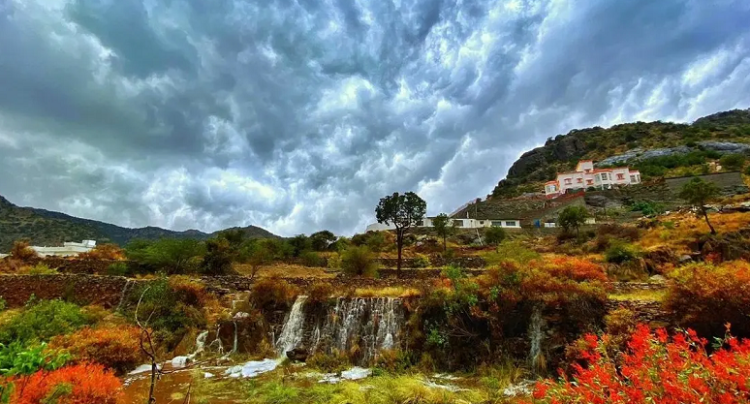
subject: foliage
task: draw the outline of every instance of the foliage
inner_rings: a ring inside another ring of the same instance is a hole
[[[47,275],[56,274],[58,270],[51,268],[45,264],[40,262],[32,267],[26,267],[23,272],[30,275]]]
[[[720,157],[720,153],[710,150],[695,150],[685,154],[675,154],[667,156],[656,157],[636,162],[632,166],[639,171],[644,179],[648,179],[654,177],[660,177],[664,176],[671,170],[686,167],[691,167],[704,165],[711,159],[715,159]]]
[[[224,238],[214,238],[206,241],[205,245],[206,251],[205,255],[201,264],[202,272],[209,275],[226,275],[234,272],[232,269],[233,253],[231,249],[230,242]]]
[[[413,264],[412,264],[414,268],[426,268],[430,266],[430,261],[428,257],[422,254],[418,254],[412,260]]]
[[[750,264],[745,261],[724,262],[718,266],[705,263],[696,263],[680,267],[669,274],[672,278],[664,304],[666,308],[679,315],[679,321],[682,326],[694,328],[702,335],[709,336],[722,336],[724,322],[731,322],[734,332],[743,337],[750,337],[750,320],[747,310],[750,304],[750,270]]]
[[[579,232],[580,227],[585,224],[586,221],[590,216],[585,207],[581,206],[568,206],[559,213],[558,222],[566,233],[571,233],[572,231]]]
[[[331,232],[327,230],[323,230],[310,235],[310,243],[313,250],[320,252],[324,251],[328,251],[330,246],[337,240],[336,236]]]
[[[15,341],[7,345],[0,344],[0,376],[30,375],[40,370],[54,370],[64,365],[69,360],[70,355],[66,353],[49,349],[45,343],[29,346],[24,346],[20,341]]]
[[[695,208],[698,215],[704,216],[705,220],[711,231],[711,234],[716,234],[716,232],[709,220],[707,210],[705,205],[719,196],[720,192],[719,188],[715,183],[705,181],[697,176],[685,184],[679,194],[679,197],[685,200]]]
[[[663,213],[665,210],[664,205],[659,203],[646,201],[636,201],[631,206],[631,211],[639,211],[645,216],[654,216]]]
[[[89,323],[89,319],[77,305],[59,300],[42,300],[33,303],[0,327],[0,343],[7,344],[15,341],[25,344],[35,341],[46,341],[55,336],[69,333]]]
[[[490,227],[485,230],[484,235],[484,240],[487,244],[492,245],[499,245],[506,237],[506,233],[504,229],[500,227]]]
[[[313,303],[324,303],[330,300],[334,294],[334,290],[333,286],[329,283],[323,282],[316,282],[310,286],[306,293],[308,297],[308,302],[312,304]]]
[[[165,238],[153,242],[142,240],[137,240],[128,244],[126,248],[126,255],[128,259],[151,268],[152,271],[163,271],[169,274],[184,274],[197,272],[199,267],[200,259],[205,253],[205,246],[199,241],[192,239],[175,239]]]
[[[130,270],[126,262],[117,262],[109,265],[106,270],[106,275],[113,276],[126,276],[130,274]]]
[[[102,364],[107,368],[112,369],[118,374],[123,374],[133,369],[146,360],[140,348],[140,330],[134,326],[121,326],[117,327],[94,328],[85,327],[72,334],[56,337],[51,340],[50,347],[62,349],[72,354],[75,359]]]
[[[287,240],[287,242],[291,249],[291,255],[294,257],[299,257],[303,252],[311,250],[312,246],[311,240],[306,236],[304,234],[300,234],[291,238]]]
[[[344,273],[353,276],[366,276],[371,277],[376,275],[378,265],[368,247],[364,246],[360,247],[351,246],[341,254],[341,267]]]
[[[271,312],[277,310],[288,310],[292,305],[299,292],[297,288],[282,279],[270,278],[263,278],[255,282],[252,286],[250,293],[250,302],[255,308],[260,310],[265,313]]]
[[[538,253],[526,247],[521,240],[504,240],[497,248],[496,252],[483,256],[488,265],[497,265],[503,262],[509,261],[513,261],[519,264],[525,264],[533,260],[537,260],[541,257]]]
[[[336,351],[329,354],[323,352],[319,352],[309,357],[306,361],[307,366],[325,373],[336,373],[347,369],[351,367],[351,363],[349,357],[343,353],[341,353]]]
[[[741,154],[729,154],[721,157],[720,162],[721,166],[728,171],[741,171],[745,163],[746,157]]]
[[[747,385],[747,375],[750,370],[750,340],[739,340],[731,336],[719,341],[718,348],[710,356],[706,348],[707,340],[699,338],[693,331],[679,332],[670,338],[665,330],[659,329],[652,334],[647,326],[642,324],[637,326],[626,349],[617,357],[610,356],[608,348],[612,338],[607,334],[599,338],[588,334],[584,339],[587,348],[583,352],[584,359],[590,364],[586,367],[575,364],[572,378],[563,377],[560,381],[549,380],[538,383],[533,394],[534,402],[541,403],[676,403],[750,403],[750,392]]]
[[[326,259],[319,254],[313,251],[307,251],[302,253],[300,257],[303,265],[309,267],[326,267],[327,263]]]
[[[444,250],[447,250],[447,237],[455,232],[455,228],[450,224],[451,222],[450,218],[446,213],[441,213],[432,219],[432,225],[439,237],[443,239]]]
[[[0,312],[4,311],[7,307],[7,304],[5,300],[0,296]]]
[[[12,248],[10,252],[10,256],[23,262],[27,262],[35,258],[38,258],[38,254],[30,247],[27,241],[22,240],[14,242]]]
[[[50,371],[41,371],[29,376],[18,377],[10,380],[17,386],[23,386],[23,388],[15,388],[11,394],[11,403],[18,404],[60,403],[81,404],[87,403],[106,404],[120,404],[124,402],[121,382],[114,374],[106,370],[101,365],[82,363]],[[49,400],[56,397],[58,400]]]
[[[125,260],[125,252],[120,247],[115,244],[106,243],[104,244],[99,244],[93,249],[87,252],[82,253],[77,256],[78,259],[103,260]]]
[[[426,212],[426,202],[413,192],[408,192],[402,195],[398,193],[381,198],[376,210],[376,217],[378,222],[386,225],[391,224],[395,227],[396,235],[396,241],[398,252],[398,261],[397,268],[400,273],[402,265],[402,251],[404,244],[404,237],[407,230],[423,220]]]
[[[623,264],[638,259],[641,254],[634,246],[623,242],[615,242],[607,250],[605,254],[605,258],[607,262],[617,264]]]
[[[205,286],[200,283],[181,277],[162,277],[143,285],[139,285],[133,292],[128,294],[128,300],[121,309],[128,320],[134,321],[136,308],[140,298],[141,302],[138,311],[139,318],[143,321],[150,317],[148,326],[154,330],[154,335],[158,343],[168,351],[173,350],[192,329],[204,329],[207,325],[206,315],[203,309],[215,303],[215,298],[206,291]]]

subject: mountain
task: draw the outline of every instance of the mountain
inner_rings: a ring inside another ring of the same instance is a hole
[[[720,153],[726,153],[720,148],[729,142],[744,144],[750,143],[750,109],[721,112],[701,118],[690,124],[671,123],[658,121],[646,123],[639,122],[616,125],[607,129],[598,127],[570,131],[567,135],[559,135],[546,141],[545,145],[524,153],[510,168],[505,179],[501,180],[492,192],[492,197],[512,197],[528,192],[539,192],[542,188],[541,183],[554,179],[558,171],[566,171],[574,168],[579,159],[590,159],[596,161],[629,152],[662,148],[677,148],[687,153],[704,151],[712,148]]]
[[[123,246],[133,239],[142,239],[153,240],[161,238],[192,238],[200,240],[204,240],[214,236],[220,232],[208,234],[197,230],[189,230],[180,232],[163,229],[156,227],[148,227],[131,229],[93,220],[78,218],[63,213],[34,208],[16,206],[0,195],[0,252],[7,252],[11,247],[14,241],[21,239],[29,239],[33,245],[60,245],[66,241],[78,241],[86,239],[95,240],[99,243],[115,243]],[[232,228],[242,230],[246,237],[266,238],[279,237],[261,228],[253,226],[240,228]]]

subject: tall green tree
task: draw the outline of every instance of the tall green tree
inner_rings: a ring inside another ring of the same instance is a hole
[[[404,194],[395,193],[392,195],[381,198],[376,210],[377,221],[380,223],[394,226],[396,231],[398,255],[397,266],[397,270],[399,274],[401,273],[402,261],[402,251],[406,232],[424,218],[426,211],[426,202],[413,192],[408,192]]]
[[[331,232],[327,230],[323,230],[312,234],[309,238],[311,243],[312,249],[316,251],[327,251],[331,245],[337,240],[337,237]]]
[[[720,163],[723,168],[728,171],[740,171],[743,167],[746,159],[744,155],[740,154],[729,154],[724,156],[720,158]]]
[[[447,251],[447,237],[455,232],[455,227],[451,223],[450,217],[446,213],[442,213],[432,219],[432,225],[439,237],[441,237],[443,241],[444,251]]]
[[[716,234],[716,231],[710,222],[706,205],[711,201],[717,198],[720,194],[720,189],[715,183],[706,181],[698,177],[692,179],[684,185],[679,194],[679,197],[683,199],[695,208],[698,216],[703,216],[710,229],[711,234]]]
[[[581,226],[585,224],[586,221],[590,216],[587,210],[582,206],[568,206],[561,211],[558,216],[558,222],[566,233],[571,233],[574,229],[577,235],[578,234]]]

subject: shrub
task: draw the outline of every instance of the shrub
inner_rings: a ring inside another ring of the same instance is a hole
[[[0,312],[4,311],[7,307],[7,304],[5,300],[1,297],[0,298]]]
[[[490,245],[499,245],[506,237],[506,233],[504,229],[500,227],[490,227],[485,230],[484,237],[486,243]]]
[[[349,248],[341,254],[341,267],[345,274],[352,276],[375,276],[377,271],[377,264],[369,248],[363,246],[361,247],[351,247]]]
[[[87,362],[95,362],[103,365],[119,374],[123,374],[139,365],[146,360],[140,348],[140,330],[134,326],[118,326],[120,327],[94,328],[86,327],[72,334],[53,338],[49,347],[63,349],[72,354],[75,359]]]
[[[234,272],[232,269],[233,253],[229,241],[224,238],[214,238],[205,242],[206,253],[201,264],[202,272],[208,275],[226,275]]]
[[[70,357],[68,353],[49,349],[45,343],[27,347],[17,341],[6,345],[0,344],[0,376],[30,375],[40,370],[54,370],[61,367],[67,362]]]
[[[332,255],[328,257],[327,262],[327,267],[331,269],[341,269],[341,255],[338,253],[333,253]]]
[[[293,303],[299,292],[297,288],[282,279],[272,278],[264,278],[255,282],[252,286],[249,299],[252,305],[263,312],[269,312],[277,310],[287,310]]]
[[[413,258],[413,267],[416,268],[426,268],[430,266],[431,265],[430,261],[428,257],[422,254],[419,254]]]
[[[608,237],[606,236],[627,240],[633,243],[639,239],[639,231],[637,227],[631,226],[626,226],[618,224],[603,224],[598,227],[596,232],[598,237]]]
[[[34,250],[30,248],[28,241],[15,241],[10,252],[10,256],[23,262],[27,262],[33,259],[38,258],[38,254]]]
[[[617,358],[610,355],[607,348],[611,340],[609,334],[599,338],[588,334],[584,339],[586,346],[582,354],[589,364],[585,367],[575,363],[572,378],[563,377],[561,381],[549,380],[537,383],[533,396],[535,403],[659,403],[747,403],[750,399],[750,393],[747,387],[747,375],[750,370],[750,341],[729,337],[722,341],[724,347],[718,349],[709,355],[705,347],[707,343],[690,330],[678,333],[670,338],[662,328],[651,333],[647,325],[638,325],[625,350]]]
[[[669,274],[672,279],[664,303],[667,309],[678,314],[678,321],[681,326],[695,328],[701,335],[710,336],[723,336],[724,323],[731,323],[733,329],[739,336],[750,337],[750,318],[747,314],[747,309],[750,305],[750,264],[744,261],[724,262],[718,266],[705,263],[696,263],[680,267]]]
[[[165,238],[154,242],[139,240],[135,240],[129,243],[126,248],[126,256],[131,260],[148,267],[153,271],[163,271],[169,274],[184,274],[197,272],[200,265],[200,257],[204,255],[205,246],[197,240],[191,239],[177,239]]]
[[[562,226],[564,233],[570,233],[574,231],[578,234],[580,227],[584,225],[586,221],[590,216],[585,207],[581,206],[567,206],[558,214],[558,223]]]
[[[113,263],[108,266],[105,272],[106,275],[113,276],[129,276],[130,272],[128,265],[124,262],[116,262],[118,263]]]
[[[329,283],[321,282],[316,282],[307,290],[308,302],[313,303],[324,303],[330,300],[334,293],[334,289]]]
[[[664,213],[665,210],[663,205],[658,203],[646,201],[639,201],[631,204],[631,210],[635,212],[635,211],[639,211],[645,216],[653,216],[659,214]]]
[[[315,252],[311,251],[307,251],[302,253],[300,257],[303,265],[307,267],[325,267],[327,264],[326,259],[319,254]]]
[[[26,273],[30,275],[49,275],[57,273],[57,269],[51,268],[43,263],[39,263],[33,267],[27,268]]]
[[[115,244],[102,244],[95,247],[95,248],[87,252],[79,254],[77,257],[79,259],[102,260],[125,260],[125,251]]]
[[[6,323],[0,329],[0,343],[6,344],[16,341],[26,344],[34,340],[46,341],[55,336],[69,333],[89,323],[89,319],[77,305],[59,300],[47,300],[33,303]]]
[[[738,171],[742,169],[745,163],[746,159],[744,155],[740,154],[729,154],[721,157],[720,162],[721,166],[728,171]]]
[[[61,403],[81,404],[86,403],[109,404],[119,404],[124,402],[121,381],[112,373],[104,369],[101,365],[83,363],[50,371],[41,371],[28,376],[13,378],[9,381],[24,388],[12,389],[10,402],[17,404]]]
[[[351,366],[349,358],[345,354],[338,352],[333,352],[329,354],[322,352],[318,352],[307,358],[306,362],[307,366],[325,373],[336,373],[345,370]]]
[[[496,265],[508,261],[513,261],[521,264],[525,264],[533,260],[539,259],[541,256],[536,252],[524,246],[521,240],[505,240],[497,248],[496,252],[485,256],[484,258],[488,265]]]
[[[607,262],[617,264],[622,264],[626,263],[631,262],[639,258],[640,252],[633,246],[622,242],[618,242],[611,245],[607,250],[605,254],[605,258]]]

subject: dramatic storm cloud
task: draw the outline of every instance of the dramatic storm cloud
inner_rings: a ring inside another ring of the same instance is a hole
[[[716,111],[750,106],[750,4],[745,0],[574,1],[546,0],[320,0],[0,0],[0,193],[15,202],[127,226],[155,225],[178,230],[193,228],[210,231],[230,226],[256,224],[283,235],[327,229],[347,234],[364,229],[379,198],[395,191],[417,191],[428,203],[428,213],[450,211],[469,200],[489,193],[520,153],[570,129],[638,120],[690,121]]]

